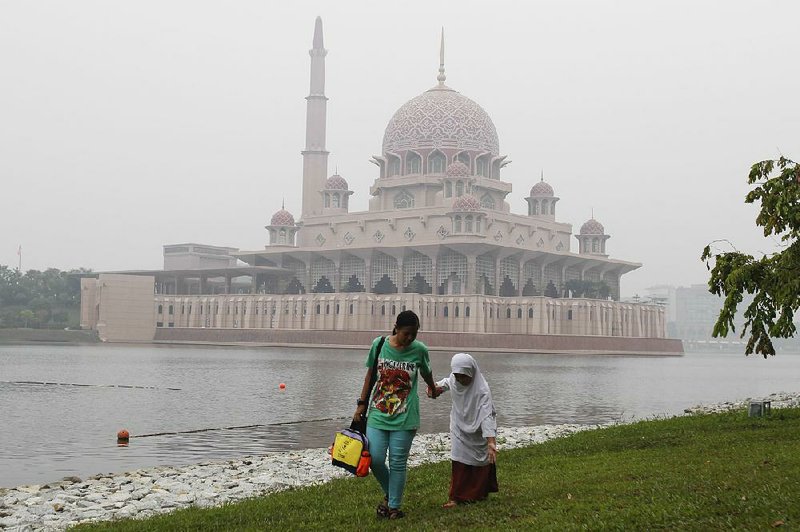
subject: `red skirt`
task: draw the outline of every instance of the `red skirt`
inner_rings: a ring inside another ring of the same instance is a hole
[[[452,470],[449,500],[460,502],[471,502],[486,499],[489,493],[498,492],[498,484],[496,474],[496,464],[490,464],[483,466],[474,466],[461,463],[456,461],[452,461]]]

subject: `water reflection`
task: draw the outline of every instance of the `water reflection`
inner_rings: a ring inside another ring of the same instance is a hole
[[[290,449],[328,446],[333,431],[348,423],[365,371],[365,351],[283,349],[239,349],[100,345],[0,347],[0,409],[4,430],[0,431],[0,486],[51,481],[66,476],[119,471],[162,464],[182,464]],[[769,360],[722,354],[692,354],[678,358],[610,356],[477,354],[477,359],[492,388],[501,426],[553,423],[591,423],[677,413],[694,404],[763,395],[781,390],[795,391],[800,356],[782,354]],[[447,432],[450,403],[445,395],[435,401],[422,397],[422,432]],[[431,362],[438,379],[448,374],[450,355],[434,352]],[[262,425],[257,427],[136,438],[137,434],[190,431],[243,425]],[[116,447],[116,432],[125,427],[134,436],[127,448]],[[91,387],[24,384],[18,381],[56,382],[98,385]],[[287,425],[275,424],[324,418],[336,419]],[[137,388],[115,388],[106,385],[125,385]]]

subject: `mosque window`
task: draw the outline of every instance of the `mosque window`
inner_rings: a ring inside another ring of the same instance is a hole
[[[434,151],[428,158],[428,172],[436,174],[437,173],[444,173],[446,164],[446,157],[440,151]]]
[[[596,253],[599,252],[598,240],[595,238],[596,239],[592,239],[592,252]]]
[[[567,320],[573,320],[573,312],[572,310],[568,310],[567,315]]]
[[[552,201],[550,207],[550,213],[551,215],[555,215],[555,201]]]
[[[467,166],[467,168],[470,168],[470,158],[467,152],[461,152],[457,155],[456,160],[460,162],[461,162]]]
[[[495,203],[493,198],[488,192],[481,197],[480,203],[482,208],[489,209],[495,209]]]
[[[163,312],[163,307],[162,305],[158,305],[158,314],[162,314]]]
[[[340,197],[339,193],[333,193],[331,199],[331,204],[333,208],[339,208],[340,206]]]
[[[464,184],[462,181],[458,181],[457,180],[455,189],[456,191],[456,196],[462,196],[464,192]]]
[[[353,304],[350,304],[349,307],[349,314],[353,315],[354,308]]]
[[[449,309],[448,311],[448,306],[444,306],[443,311],[443,317],[448,317]]]
[[[459,306],[456,305],[454,310],[455,310],[454,316],[457,318],[459,317],[460,312]]]
[[[538,200],[533,200],[532,203],[532,210],[531,214],[534,215],[538,215],[538,208],[539,204]]]
[[[329,208],[330,206],[330,195],[329,193],[325,193],[324,196],[324,206],[325,208]]]
[[[169,305],[168,309],[168,313],[169,315],[173,315],[174,313],[174,309],[173,305]]]
[[[520,319],[522,318],[522,310],[523,309],[519,308],[517,310],[517,318]]]
[[[470,306],[466,306],[465,309],[465,317],[470,317]]]
[[[481,233],[481,218],[479,217],[477,217],[475,223],[475,232],[477,233]]]
[[[506,318],[509,319],[511,318],[511,309],[509,308],[507,308],[506,313]]]
[[[395,176],[400,174],[400,159],[391,155],[389,158],[388,169],[387,177]]]
[[[281,229],[278,234],[278,244],[285,244],[287,239],[286,229]]]
[[[406,158],[406,174],[421,174],[421,158],[417,153],[410,152]]]
[[[489,166],[487,156],[481,156],[476,161],[476,173],[481,176],[485,177],[489,177]]]
[[[405,209],[414,207],[414,196],[407,191],[403,190],[394,195],[394,207],[398,209]]]
[[[462,221],[461,216],[455,216],[454,221],[454,233],[460,233],[462,229]]]
[[[464,224],[464,228],[465,232],[470,233],[473,231],[473,217],[471,216],[466,216],[465,219]]]
[[[446,182],[445,183],[445,190],[444,197],[448,198],[452,196],[453,191],[452,182],[448,181]]]
[[[529,308],[528,311],[528,318],[533,318],[533,308]]]

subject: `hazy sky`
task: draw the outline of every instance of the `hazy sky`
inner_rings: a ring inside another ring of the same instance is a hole
[[[509,198],[513,212],[526,213],[524,198],[542,171],[560,198],[557,219],[572,223],[574,233],[593,212],[612,237],[606,246],[612,257],[644,263],[643,268],[623,277],[622,295],[631,295],[655,284],[705,283],[707,272],[698,258],[705,243],[725,237],[749,253],[775,249],[754,226],[755,208],[742,203],[750,164],[780,154],[800,159],[800,34],[798,1],[458,1],[353,2],[53,1],[4,0],[0,6],[0,264],[16,265],[18,245],[23,246],[23,269],[90,267],[96,270],[161,268],[163,244],[191,241],[249,249],[262,248],[269,240],[263,227],[285,199],[287,209],[299,217],[309,55],[315,16],[323,16],[327,55],[328,135],[331,174],[336,166],[355,191],[350,210],[367,210],[368,188],[378,173],[369,156],[380,153],[384,127],[401,104],[436,84],[440,27],[445,26],[447,84],[480,104],[494,119],[503,153],[513,160],[501,177],[514,185]]]

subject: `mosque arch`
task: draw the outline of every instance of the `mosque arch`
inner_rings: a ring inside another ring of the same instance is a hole
[[[495,204],[494,199],[491,194],[487,192],[481,197],[480,202],[481,207],[485,209],[491,209],[491,210],[495,209]]]
[[[456,197],[462,196],[464,193],[464,182],[460,180],[459,180],[457,181],[456,182],[455,189],[455,193]]]
[[[452,183],[451,181],[447,181],[445,182],[444,193],[444,197],[448,198],[453,196],[453,188]]]
[[[331,206],[334,208],[339,208],[340,206],[340,194],[338,193],[333,193],[332,196]]]
[[[463,151],[461,152],[460,152],[456,155],[455,160],[460,162],[463,163],[469,170],[471,167],[471,161],[468,152],[464,151]]]
[[[480,156],[476,160],[476,174],[486,178],[490,177],[489,167],[490,163],[488,154]]]
[[[405,174],[420,174],[422,165],[422,159],[420,155],[413,151],[409,151],[406,156]]]
[[[428,155],[428,174],[441,174],[445,172],[446,162],[446,157],[440,150],[435,150]]]
[[[391,177],[395,176],[400,175],[401,162],[399,157],[391,154],[387,154],[388,161],[387,168],[387,177]]]
[[[404,189],[397,193],[396,193],[393,200],[394,208],[399,209],[406,209],[414,207],[414,197],[411,193]]]

